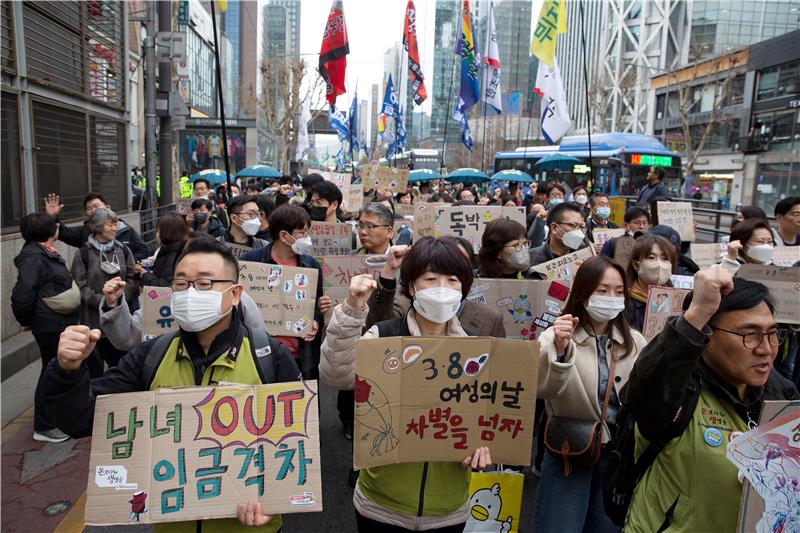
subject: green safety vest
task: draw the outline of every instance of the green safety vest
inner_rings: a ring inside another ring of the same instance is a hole
[[[191,198],[193,193],[193,185],[189,181],[189,176],[181,176],[179,181],[180,193],[180,198]]]

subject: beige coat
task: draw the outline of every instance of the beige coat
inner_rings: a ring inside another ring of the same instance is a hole
[[[579,326],[575,331],[565,353],[564,362],[558,362],[554,341],[553,327],[549,328],[540,335],[539,386],[537,397],[545,400],[548,416],[563,416],[594,421],[600,420],[602,406],[598,398],[599,373],[595,340],[589,336],[585,329]],[[626,384],[631,371],[639,354],[646,344],[644,337],[637,331],[630,329],[635,347],[633,352],[617,362],[612,380],[618,398],[622,387]],[[612,334],[613,342],[622,345],[623,339],[621,331],[615,329]],[[611,437],[607,424],[603,423],[603,443],[607,442]],[[610,369],[611,340],[606,348],[607,361]]]

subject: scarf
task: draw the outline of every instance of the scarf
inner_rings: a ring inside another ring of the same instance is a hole
[[[113,250],[115,246],[115,241],[113,240],[107,243],[101,243],[97,241],[93,235],[89,235],[88,239],[88,243],[97,250],[101,252],[109,252]]]
[[[647,292],[643,292],[638,283],[638,282],[632,285],[629,290],[629,294],[632,299],[645,303],[647,302],[648,296]]]
[[[38,245],[51,254],[60,255],[57,249],[54,247],[50,245],[45,242],[37,242]]]

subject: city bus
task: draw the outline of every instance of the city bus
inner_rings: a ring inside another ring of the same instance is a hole
[[[682,177],[680,156],[664,147],[656,138],[646,135],[625,133],[592,134],[592,155],[593,175],[590,175],[588,139],[586,135],[564,137],[559,145],[523,147],[510,152],[499,152],[495,155],[493,172],[509,169],[514,169],[526,172],[538,179],[547,179],[554,176],[571,187],[584,183],[594,190],[602,190],[612,195],[637,195],[641,187],[645,185],[650,167],[664,168],[665,174],[664,182],[672,197],[680,196]],[[569,155],[581,160],[569,171],[559,171],[557,175],[552,171],[544,172],[534,168],[535,163],[544,156],[557,153]]]
[[[396,167],[410,170],[429,169],[438,171],[441,163],[440,150],[436,149],[423,149],[416,148],[399,153],[393,156],[391,162],[381,157],[380,164],[386,166],[392,165]]]

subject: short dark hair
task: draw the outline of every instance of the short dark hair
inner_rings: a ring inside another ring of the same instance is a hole
[[[732,291],[726,295],[722,296],[718,309],[712,316],[708,323],[712,325],[722,313],[734,311],[751,309],[757,306],[762,302],[766,303],[771,313],[774,314],[775,310],[775,303],[766,286],[761,283],[743,278],[736,277],[732,280],[734,286]],[[693,290],[685,298],[683,304],[683,311],[687,310],[693,298]]]
[[[654,167],[650,167],[650,172],[654,173],[657,175],[659,180],[663,179],[665,175],[665,171],[663,167],[656,167],[652,166]]]
[[[258,206],[259,210],[263,212],[265,217],[269,217],[275,208],[275,204],[273,200],[268,196],[264,194],[256,194],[255,197],[255,201]]]
[[[547,194],[548,184],[544,181],[539,181],[537,184],[536,191],[535,189],[534,195],[539,194]]]
[[[491,278],[497,278],[502,277],[500,258],[500,254],[507,243],[514,240],[527,237],[527,232],[525,227],[518,222],[504,217],[493,220],[486,224],[484,232],[481,239],[481,247],[478,253],[479,271],[481,276]]]
[[[730,241],[740,241],[741,244],[746,246],[747,241],[749,241],[756,229],[765,229],[772,237],[772,231],[770,225],[766,220],[759,218],[749,218],[735,225],[732,229],[730,235]],[[741,253],[746,255],[746,251]]]
[[[362,207],[355,220],[359,220],[363,214],[370,214],[376,216],[381,223],[389,226],[393,226],[394,217],[392,211],[385,205],[376,201],[368,203]]]
[[[317,194],[320,198],[328,201],[329,202],[337,202],[337,207],[341,207],[343,198],[341,190],[333,183],[328,181],[322,181],[314,184],[312,188],[312,195]]]
[[[468,255],[470,263],[474,271],[478,269],[477,258],[472,243],[463,237],[453,236],[444,236],[440,238],[447,239],[451,239],[456,241],[457,245],[464,248]]]
[[[743,206],[740,210],[744,220],[755,218],[759,218],[767,220],[767,216],[764,210],[759,207],[755,206]]]
[[[546,190],[546,194],[549,196],[554,188],[562,192],[565,196],[566,198],[566,190],[561,184],[557,183],[552,183],[554,184],[549,185]]]
[[[169,212],[159,218],[157,227],[159,239],[162,245],[165,246],[178,242],[188,240],[190,236],[190,230],[183,216],[175,212]]]
[[[213,211],[214,205],[210,200],[203,198],[200,198],[193,200],[190,206],[191,210],[199,209],[200,207],[205,206],[208,211]]]
[[[274,210],[269,218],[269,233],[273,241],[277,241],[281,231],[285,231],[291,234],[294,230],[308,228],[311,224],[311,220],[307,211],[298,205],[284,204]]]
[[[302,187],[305,189],[313,189],[314,185],[321,182],[325,181],[323,176],[317,173],[311,173],[302,179]]]
[[[428,203],[434,203],[438,202],[441,198],[446,203],[454,203],[454,199],[449,194],[440,192],[432,195],[429,199]]]
[[[631,256],[628,263],[626,274],[629,285],[632,286],[638,281],[638,273],[634,265],[635,262],[639,262],[649,254],[652,249],[653,245],[658,245],[659,248],[666,253],[672,266],[672,273],[676,273],[677,265],[678,252],[669,240],[661,236],[657,235],[645,234],[636,239],[633,247],[631,251]]]
[[[222,257],[225,264],[229,269],[233,279],[238,283],[239,275],[239,265],[237,260],[230,249],[218,241],[213,237],[205,233],[201,233],[188,240],[176,264],[176,266],[188,255],[195,253],[205,253],[216,254]]]
[[[641,217],[645,217],[649,223],[651,219],[649,211],[645,208],[640,206],[632,206],[625,211],[624,216],[624,222],[629,223],[636,219]]]
[[[228,205],[228,210],[229,214],[239,214],[241,211],[244,204],[252,202],[257,204],[257,200],[255,195],[241,195],[231,199]]]
[[[561,221],[562,214],[566,211],[572,211],[577,213],[582,216],[583,213],[581,207],[577,204],[570,202],[564,202],[553,207],[548,211],[547,220],[547,226],[549,227],[552,223]]]
[[[102,204],[108,205],[108,203],[101,193],[89,192],[85,197],[83,202],[84,210],[89,202],[93,200],[98,199],[104,203]]]
[[[400,199],[404,197],[405,196],[410,196],[412,205],[414,200],[414,196],[409,189],[406,191],[401,191],[395,194],[395,202],[400,203]]]
[[[610,197],[608,193],[602,192],[596,192],[591,195],[590,200],[591,205],[594,206],[599,198],[601,197],[605,197],[605,198],[610,200]]]
[[[20,231],[24,240],[28,242],[44,242],[55,235],[58,228],[58,224],[54,218],[42,212],[32,213],[23,217],[20,223]]]
[[[205,183],[207,189],[211,190],[212,189],[210,181],[208,179],[200,177],[200,178],[195,179],[193,182],[193,188],[198,183]]]
[[[790,196],[792,197],[787,197],[777,202],[774,208],[774,215],[776,218],[779,214],[782,216],[789,212],[795,205],[800,204],[800,196]]]
[[[400,273],[402,294],[413,300],[410,290],[415,280],[428,271],[440,274],[456,276],[461,281],[462,300],[468,295],[473,281],[473,273],[471,264],[453,239],[436,238],[429,235],[416,242],[403,258]]]

